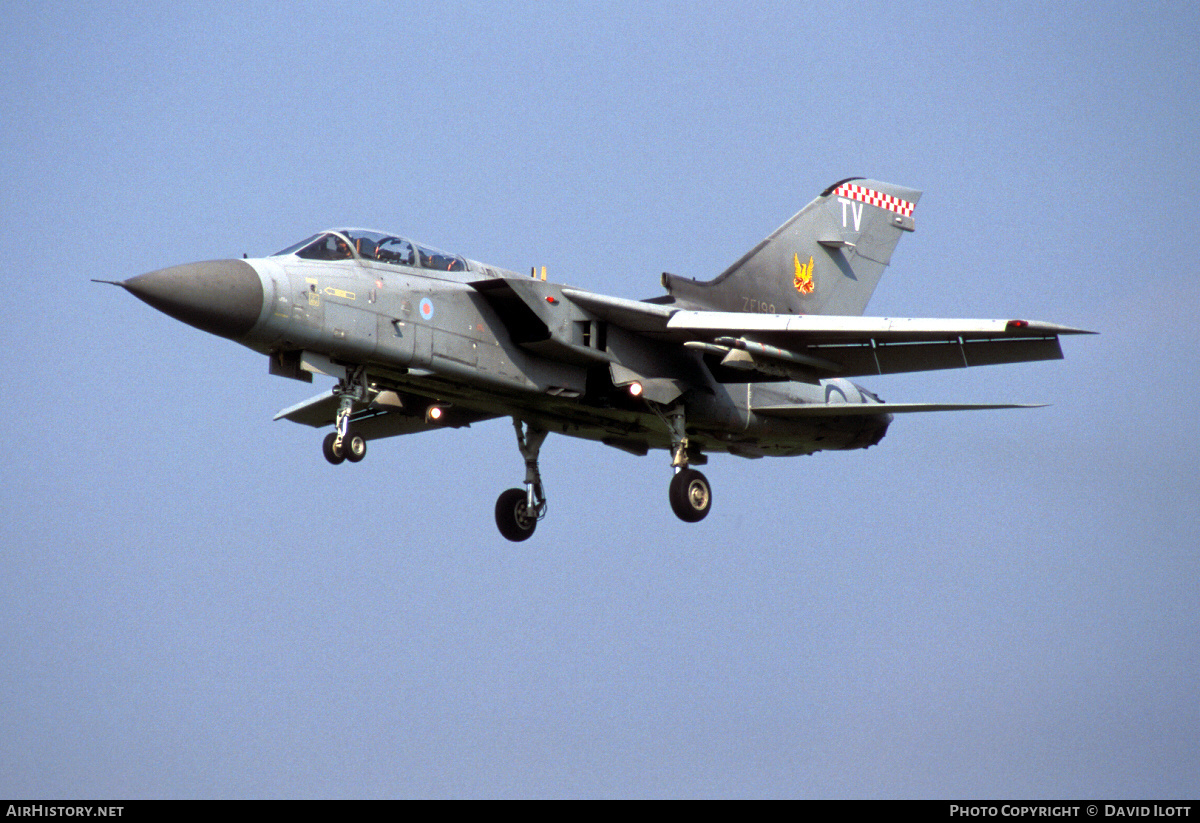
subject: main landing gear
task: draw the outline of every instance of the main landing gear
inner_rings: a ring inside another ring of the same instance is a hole
[[[540,448],[548,432],[514,418],[513,423],[518,446],[526,465],[525,489],[514,488],[504,491],[495,502],[495,520],[500,532],[506,539],[516,542],[527,540],[533,535],[538,521],[545,516],[548,506],[541,480],[538,464]],[[669,499],[672,510],[683,521],[693,523],[704,519],[710,511],[713,496],[710,484],[702,473],[689,467],[689,461],[704,462],[703,454],[690,448],[685,428],[683,406],[677,406],[669,410],[654,408],[667,427],[671,436],[672,463],[675,472],[669,487]]]
[[[336,466],[346,460],[356,464],[365,457],[367,445],[365,437],[349,429],[353,405],[356,401],[365,403],[367,399],[365,371],[360,368],[355,370],[347,369],[346,378],[338,383],[334,390],[339,400],[334,432],[327,435],[323,442],[322,450],[327,461]]]
[[[671,507],[677,517],[686,522],[699,522],[709,513],[712,501],[712,490],[707,478],[700,472],[689,467],[689,443],[685,428],[685,419],[682,405],[678,405],[664,412],[656,409],[661,419],[666,423],[671,436],[672,466],[676,470],[669,487],[669,499]]]
[[[698,522],[708,514],[712,500],[712,491],[706,477],[699,471],[687,467],[678,470],[672,479],[669,488],[669,497],[672,510],[684,522]]]
[[[542,485],[538,463],[540,448],[547,435],[546,431],[523,423],[515,417],[513,423],[517,439],[518,446],[526,465],[525,489],[512,488],[500,494],[495,507],[495,519],[501,534],[510,541],[519,542],[531,537],[539,520],[545,516],[548,506]]]

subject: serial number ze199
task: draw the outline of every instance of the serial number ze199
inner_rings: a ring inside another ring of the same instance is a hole
[[[757,312],[773,314],[777,313],[775,305],[757,299],[743,296],[743,307],[742,311],[749,312]]]

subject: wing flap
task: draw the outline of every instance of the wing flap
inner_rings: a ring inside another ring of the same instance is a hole
[[[823,377],[847,377],[946,369],[1063,358],[1058,335],[1093,333],[1085,330],[1043,322],[1018,320],[933,319],[773,315],[720,312],[679,311],[666,323],[669,329],[705,346],[732,347],[748,351],[761,360],[785,361],[796,366],[804,366]]]
[[[743,312],[677,311],[668,319],[667,328],[673,330],[698,332],[749,333],[780,333],[805,336],[808,340],[845,338],[852,339],[886,335],[897,341],[917,341],[934,337],[959,336],[1038,336],[1068,334],[1095,334],[1091,331],[1040,321],[980,319],[900,318],[844,316],[760,314]]]
[[[881,336],[861,343],[815,345],[802,349],[841,366],[832,375],[844,377],[961,368],[986,365],[1056,359],[1063,359],[1058,337],[1028,338],[990,338],[889,342],[887,337]]]

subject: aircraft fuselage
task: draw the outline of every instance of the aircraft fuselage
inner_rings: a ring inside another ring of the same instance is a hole
[[[281,411],[277,417],[319,428],[333,426],[321,448],[331,464],[363,460],[370,440],[509,416],[526,469],[524,487],[505,490],[496,502],[496,525],[509,540],[527,540],[548,509],[537,463],[541,446],[549,432],[595,440],[635,454],[668,449],[673,473],[667,495],[677,517],[691,523],[707,517],[713,496],[706,477],[694,468],[712,451],[752,458],[870,447],[883,438],[894,413],[1011,408],[1012,404],[886,403],[846,378],[1062,358],[1059,335],[1090,332],[1040,321],[867,317],[862,314],[902,235],[916,230],[913,215],[920,191],[875,180],[852,178],[835,183],[715,278],[704,282],[663,273],[664,295],[640,302],[591,292],[510,271],[423,246],[397,236],[355,228],[322,232],[267,258],[188,263],[117,283],[147,303],[182,321],[268,355],[270,373],[309,382],[318,373],[338,381],[332,390]]]
[[[461,270],[441,271],[352,256],[337,260],[309,260],[290,255],[186,264],[132,278],[124,284],[135,295],[176,318],[270,356],[272,373],[311,381],[311,372],[363,365],[373,392],[394,391],[423,416],[429,403],[473,411],[480,417],[517,416],[550,431],[598,440],[635,453],[672,446],[667,425],[636,392],[657,381],[661,399],[684,404],[693,462],[703,462],[704,451],[725,451],[748,457],[807,454],[818,450],[860,448],[878,443],[892,418],[884,414],[797,421],[755,414],[754,405],[852,403],[879,402],[848,380],[719,382],[698,354],[607,323],[563,293],[569,287],[460,258]],[[362,413],[366,438],[388,436],[390,429]],[[456,423],[454,414],[442,421],[428,421],[430,429]]]

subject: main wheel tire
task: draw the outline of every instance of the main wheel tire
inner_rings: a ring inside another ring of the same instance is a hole
[[[343,440],[342,450],[346,459],[353,463],[360,462],[365,456],[367,448],[367,441],[359,434],[351,432]]]
[[[706,516],[711,508],[712,496],[711,487],[702,472],[690,469],[683,469],[675,474],[671,481],[669,489],[669,499],[674,513],[684,522],[698,522]]]
[[[337,437],[337,433],[329,433],[323,441],[323,453],[328,462],[335,465],[342,463],[346,457],[345,442],[339,447],[335,449],[335,444]]]
[[[497,500],[495,510],[496,523],[501,534],[510,541],[519,542],[531,537],[537,525],[537,517],[528,510],[526,490],[514,488],[504,491]]]

